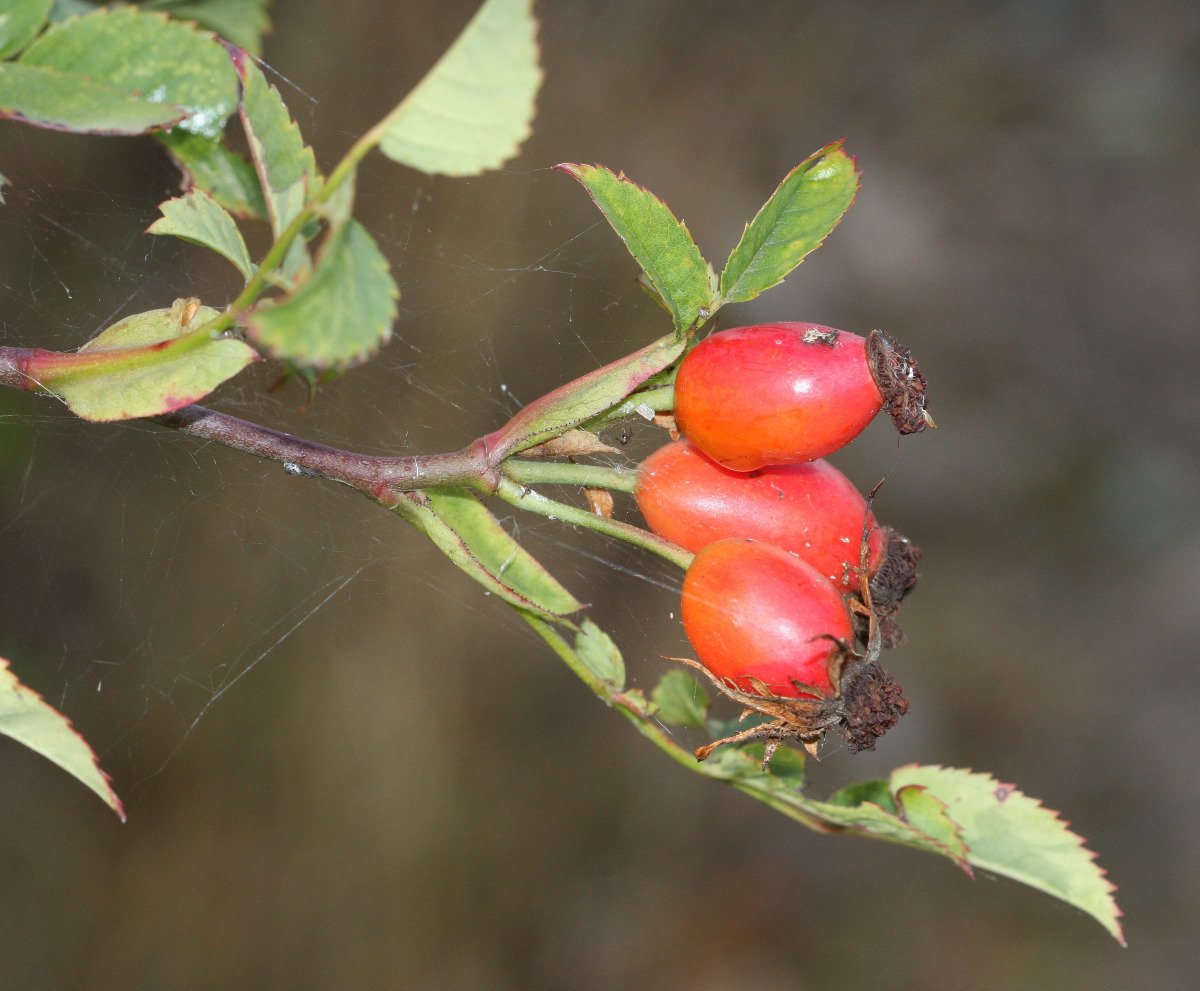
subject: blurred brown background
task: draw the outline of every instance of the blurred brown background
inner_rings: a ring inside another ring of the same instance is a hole
[[[567,159],[621,168],[670,202],[717,265],[779,179],[811,150],[844,135],[864,172],[864,189],[844,225],[781,288],[721,316],[724,326],[778,317],[890,332],[920,355],[942,430],[901,443],[879,423],[835,460],[864,488],[888,474],[878,512],[926,547],[923,581],[906,614],[910,642],[892,661],[914,711],[873,755],[832,754],[812,774],[816,794],[914,760],[986,769],[1064,811],[1120,885],[1130,947],[1124,952],[1083,915],[1011,882],[967,881],[944,861],[879,843],[814,835],[730,790],[681,772],[599,705],[522,625],[395,520],[349,493],[144,425],[84,426],[48,400],[0,393],[0,652],[96,743],[131,811],[123,828],[80,786],[21,748],[0,740],[0,985],[15,988],[838,988],[1179,988],[1195,984],[1200,883],[1196,646],[1200,630],[1198,232],[1200,8],[1184,2],[756,3],[542,0],[546,80],[534,137],[508,170],[471,181],[432,179],[374,160],[360,177],[360,214],[391,256],[404,296],[396,338],[376,361],[332,385],[305,415],[299,390],[265,395],[269,373],[223,388],[213,405],[327,442],[389,454],[455,448],[525,401],[662,333],[663,319],[633,285],[634,265],[576,186],[547,167]],[[71,137],[0,122],[0,169],[14,181],[0,216],[0,342],[73,347],[118,317],[195,293],[220,306],[237,287],[203,251],[141,234],[176,180],[152,141]],[[324,166],[391,107],[467,21],[474,2],[278,2],[265,56]],[[618,637],[635,682],[647,689],[685,643],[674,618],[678,575],[646,555],[525,518],[518,529]],[[661,437],[642,428],[629,449],[644,452]]]

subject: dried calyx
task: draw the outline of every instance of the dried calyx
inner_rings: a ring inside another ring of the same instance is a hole
[[[763,682],[754,682],[756,693],[745,692],[716,677],[702,665],[688,658],[675,658],[702,671],[722,694],[744,707],[743,719],[752,713],[767,716],[769,721],[697,748],[694,756],[702,762],[718,747],[762,741],[766,743],[762,766],[765,770],[778,746],[787,742],[799,743],[815,758],[821,737],[829,730],[839,730],[851,752],[874,749],[875,742],[908,711],[909,704],[901,688],[878,662],[882,641],[880,625],[872,620],[868,625],[868,641],[862,654],[855,653],[845,645],[830,660],[830,676],[837,689],[836,694],[825,694],[813,686],[794,681],[795,688],[810,694],[797,698],[774,695]]]
[[[899,433],[906,434],[921,432],[927,427],[936,428],[936,423],[926,409],[926,381],[909,350],[898,345],[886,333],[874,329],[867,337],[866,351],[871,373],[883,399],[883,408],[892,418]]]
[[[883,527],[884,545],[882,559],[869,584],[871,610],[879,627],[882,648],[891,648],[905,643],[905,636],[899,625],[898,616],[902,601],[913,590],[919,577],[917,569],[921,556],[921,548],[892,528]],[[869,636],[867,615],[856,612],[860,635],[865,641]]]

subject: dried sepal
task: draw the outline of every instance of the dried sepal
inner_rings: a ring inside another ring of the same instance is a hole
[[[562,434],[547,441],[522,451],[521,456],[525,458],[563,458],[608,453],[620,453],[618,449],[604,443],[596,434],[581,429],[569,429]]]
[[[754,692],[745,692],[713,674],[699,662],[689,658],[673,658],[704,673],[717,690],[746,709],[741,718],[752,712],[768,717],[769,721],[697,748],[694,756],[702,762],[718,747],[765,741],[764,771],[780,743],[797,741],[815,758],[820,740],[827,731],[838,728],[852,753],[874,749],[875,742],[908,711],[909,704],[900,687],[878,660],[885,641],[868,574],[870,524],[865,521],[858,569],[861,600],[850,599],[850,609],[866,618],[863,650],[836,640],[837,648],[828,659],[829,680],[837,689],[833,694],[793,679],[793,688],[805,694],[799,697],[775,696],[764,682],[750,678]]]
[[[584,487],[583,492],[590,512],[606,519],[612,519],[614,506],[614,498],[608,489]]]

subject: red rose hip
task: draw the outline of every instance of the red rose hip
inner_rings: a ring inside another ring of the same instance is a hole
[[[869,571],[875,574],[886,541],[863,497],[843,474],[824,460],[738,472],[720,466],[685,439],[667,444],[646,458],[640,469],[635,498],[651,531],[689,550],[698,551],[712,542],[731,537],[754,538],[794,553],[843,590],[857,591],[864,521],[870,528]]]
[[[885,404],[901,433],[918,432],[931,422],[925,411],[925,381],[906,351],[875,330],[867,339],[815,324],[790,322],[734,328],[712,334],[693,349],[680,364],[675,384],[675,414],[679,427],[702,451],[727,468],[745,472],[768,466],[810,461],[838,450],[859,434]]]
[[[685,576],[682,593],[682,618],[685,631],[700,661],[718,678],[730,682],[743,691],[756,692],[751,678],[765,683],[774,695],[800,697],[793,679],[828,693],[834,691],[827,672],[830,659],[841,649],[835,641],[850,642],[851,621],[846,604],[834,586],[801,559],[769,544],[737,537],[713,543],[698,553]]]

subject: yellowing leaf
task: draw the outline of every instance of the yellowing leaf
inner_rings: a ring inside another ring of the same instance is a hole
[[[532,0],[486,0],[453,45],[401,103],[378,125],[381,152],[394,160],[425,172],[456,176],[474,175],[499,166],[513,156],[530,133],[536,94],[542,78],[536,41],[537,23],[532,14]]]
[[[186,300],[169,309],[150,310],[127,318],[108,328],[73,355],[34,350],[22,370],[37,387],[60,397],[77,416],[94,421],[111,421],[159,415],[198,401],[259,357],[255,351],[243,342],[232,338],[188,334],[218,314],[212,309]]]

